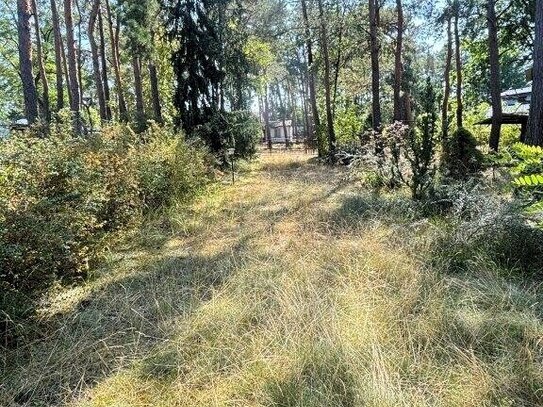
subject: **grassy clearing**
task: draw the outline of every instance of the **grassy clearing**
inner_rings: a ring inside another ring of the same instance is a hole
[[[447,258],[457,255],[454,245],[444,246],[451,252],[436,254],[434,242],[448,234],[444,219],[426,219],[403,197],[377,197],[345,181],[343,170],[320,167],[309,162],[307,156],[292,154],[273,154],[250,168],[235,186],[219,186],[190,207],[176,207],[149,223],[128,249],[112,253],[103,269],[87,285],[54,291],[39,313],[39,337],[30,337],[24,345],[3,355],[0,394],[0,405],[137,406],[533,406],[543,405],[542,288],[534,282],[514,279],[483,253],[466,255],[464,272],[445,267]]]

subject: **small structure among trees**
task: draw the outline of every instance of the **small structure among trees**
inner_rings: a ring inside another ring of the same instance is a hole
[[[292,120],[285,120],[284,123],[281,119],[277,121],[270,121],[268,125],[268,129],[271,140],[271,142],[275,144],[282,143],[284,144],[289,143],[293,143],[302,142],[304,138],[304,131],[303,127],[298,126],[294,126]]]
[[[531,83],[525,87],[518,89],[511,89],[501,93],[502,111],[500,121],[500,125],[520,125],[521,129],[520,136],[520,141],[525,142],[528,128],[528,122],[532,90]],[[481,121],[476,124],[483,125],[491,125],[494,114],[491,108],[489,118]]]

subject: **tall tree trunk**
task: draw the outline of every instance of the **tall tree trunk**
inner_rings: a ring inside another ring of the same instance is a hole
[[[141,64],[140,59],[138,55],[134,55],[132,59],[132,63],[134,74],[134,89],[136,101],[136,108],[137,120],[142,127],[145,125],[145,112],[144,103],[143,88],[141,68]]]
[[[49,85],[47,77],[45,68],[43,51],[41,35],[40,31],[40,27],[39,12],[36,0],[32,0],[32,4],[34,19],[36,42],[36,47],[40,79],[42,83],[43,90],[42,111],[42,115],[46,122],[50,124],[51,118],[50,104],[49,89]]]
[[[91,9],[89,16],[88,35],[92,56],[92,61],[93,71],[97,94],[100,116],[102,122],[107,121],[107,115],[102,76],[100,68],[100,57],[94,33],[100,6],[100,0],[94,0]]]
[[[109,29],[111,45],[112,55],[112,60],[116,82],[116,89],[118,101],[119,116],[121,121],[128,121],[126,103],[123,92],[123,86],[121,74],[120,70],[120,66],[118,50],[118,37],[115,32],[113,24],[113,19],[111,11],[111,8],[109,4],[109,0],[105,0],[106,11]]]
[[[63,68],[63,59],[62,54],[63,46],[60,25],[60,19],[58,13],[58,9],[55,0],[50,0],[51,8],[54,39],[55,56],[56,78],[56,82],[57,104],[56,109],[58,111],[64,108],[64,91]]]
[[[18,40],[20,72],[20,76],[22,81],[25,110],[26,117],[29,123],[35,123],[38,117],[38,96],[34,81],[32,65],[32,46],[30,22],[32,8],[29,0],[17,0],[18,26]]]
[[[159,87],[158,75],[156,66],[153,62],[149,62],[148,67],[150,83],[152,102],[153,106],[154,120],[158,123],[163,123],[162,110]]]
[[[369,0],[370,37],[371,62],[372,84],[372,119],[374,132],[375,131],[379,133],[381,130],[381,119],[380,90],[380,78],[379,55],[379,43],[377,29],[378,31],[378,7],[377,0]],[[380,148],[378,145],[378,151]]]
[[[459,28],[459,20],[460,6],[458,0],[456,0],[454,5],[455,9],[454,18],[454,25],[455,47],[456,71],[456,87],[457,109],[456,113],[457,125],[458,129],[463,127],[463,113],[462,90],[462,73],[461,54],[461,50]]]
[[[492,102],[492,124],[489,142],[489,146],[492,150],[497,151],[499,146],[502,116],[501,87],[501,80],[499,54],[498,39],[498,34],[497,19],[495,7],[495,0],[488,0],[487,5],[488,40],[490,68],[490,90]]]
[[[269,151],[271,152],[272,150],[272,143],[270,127],[269,106],[268,91],[268,87],[266,84],[265,88],[264,97],[264,115],[265,129],[265,133]]]
[[[77,54],[75,44],[73,20],[72,7],[72,0],[64,0],[64,8],[66,32],[68,69],[69,83],[71,98],[71,110],[74,115],[75,125],[75,129],[77,133],[81,133],[80,106],[81,104],[80,95],[77,62]]]
[[[65,48],[66,47],[62,47],[61,50],[63,67],[63,71],[67,88],[69,106],[71,107],[73,102],[72,101],[72,94],[70,86],[70,81],[68,63],[67,59],[68,60]]]
[[[112,120],[111,103],[111,97],[108,76],[107,69],[108,65],[107,62],[104,27],[102,8],[101,6],[98,13],[99,39],[100,54],[101,62],[101,66],[102,80],[104,92],[104,99],[106,107],[106,117],[108,121]]]
[[[340,11],[340,4],[338,1],[337,6],[337,17],[340,22],[339,32],[337,34],[337,46],[335,47],[337,50],[334,66],[333,92],[332,103],[332,111],[334,119],[335,119],[337,97],[338,91],[338,85],[342,60],[343,42],[345,27],[345,9],[341,13],[341,19],[339,19]]]
[[[287,80],[287,97],[290,102],[292,122],[292,133],[294,141],[296,142],[298,138],[297,137],[298,122],[297,113],[297,106],[296,99],[294,93],[293,87],[293,83]]]
[[[77,62],[78,72],[77,70],[79,85],[80,99],[80,103],[83,103],[84,97],[83,74],[83,66],[82,43],[83,42],[82,35],[82,18],[83,20],[81,8],[78,0],[73,0],[75,4],[77,11],[78,16],[77,29],[77,37],[78,35],[77,44],[77,49],[76,47],[77,55]]]
[[[539,0],[536,2],[535,25],[534,50],[533,55],[533,75],[531,99],[531,106],[528,124],[527,144],[543,146],[543,1]]]
[[[311,127],[311,122],[309,116],[308,100],[306,88],[306,84],[303,78],[300,78],[300,89],[302,102],[302,106],[304,122],[304,140],[307,148],[309,144],[309,139],[308,135],[313,133],[310,131]]]
[[[319,135],[321,124],[318,109],[316,90],[316,65],[314,61],[312,46],[312,40],[307,5],[307,0],[301,0],[302,11],[304,23],[304,28],[306,40],[307,54],[309,95],[312,113],[313,131],[313,139],[317,141],[318,153],[320,157],[324,156],[324,152],[319,141]]]
[[[313,124],[310,119],[309,95],[308,84],[308,71],[302,71],[297,79],[297,83],[294,85],[299,87],[299,91],[301,95],[302,101],[303,112],[304,122],[304,143],[307,151],[310,144],[310,137],[313,133]],[[297,61],[300,66],[303,66],[302,61],[299,54],[297,52],[296,55]]]
[[[281,111],[281,116],[283,128],[283,130],[285,138],[285,147],[288,148],[290,147],[290,142],[288,133],[288,129],[286,123],[286,110],[285,106],[283,102],[283,98],[281,94],[281,90],[278,84],[276,86],[277,97],[278,96],[279,107]]]
[[[449,120],[448,112],[451,87],[450,75],[451,71],[453,49],[452,48],[452,23],[450,13],[447,17],[447,53],[445,65],[445,69],[444,76],[445,86],[443,99],[442,112],[442,142],[446,142],[448,138]]]
[[[324,13],[323,0],[319,0],[318,2],[321,33],[321,44],[323,53],[325,72],[324,78],[325,92],[325,98],[327,122],[327,130],[329,149],[329,154],[333,154],[336,150],[336,139],[334,127],[334,122],[332,109],[331,82],[330,56],[329,54],[328,33],[327,22],[326,24]]]
[[[404,121],[406,116],[403,111],[402,100],[401,94],[403,81],[403,67],[402,62],[403,42],[404,20],[403,9],[401,0],[396,0],[397,16],[397,35],[395,55],[394,83],[393,96],[394,105],[393,110],[393,115],[394,121]]]

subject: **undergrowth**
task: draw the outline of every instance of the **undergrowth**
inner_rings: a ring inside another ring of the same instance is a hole
[[[542,293],[537,274],[541,264],[540,236],[515,215],[510,199],[466,186],[440,194],[432,203],[414,202],[399,192],[377,195],[344,181],[343,169],[323,168],[291,153],[263,156],[263,163],[246,172],[236,185],[216,188],[189,205],[179,205],[165,212],[166,221],[157,220],[141,229],[141,237],[123,252],[112,252],[106,265],[86,285],[51,292],[40,313],[41,337],[3,355],[0,394],[1,405],[144,406],[537,406],[543,404]]]

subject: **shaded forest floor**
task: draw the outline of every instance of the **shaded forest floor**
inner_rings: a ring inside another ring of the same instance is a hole
[[[235,186],[219,185],[188,208],[181,205],[149,222],[128,248],[111,253],[103,266],[86,285],[55,291],[40,311],[41,337],[3,355],[0,377],[0,405],[149,406],[533,406],[543,404],[541,286],[523,285],[487,268],[476,275],[468,273],[441,274],[425,253],[430,220],[396,221],[409,207],[386,205],[387,197],[378,197],[346,180],[346,171],[313,164],[308,155],[280,154],[267,155],[247,169]]]

